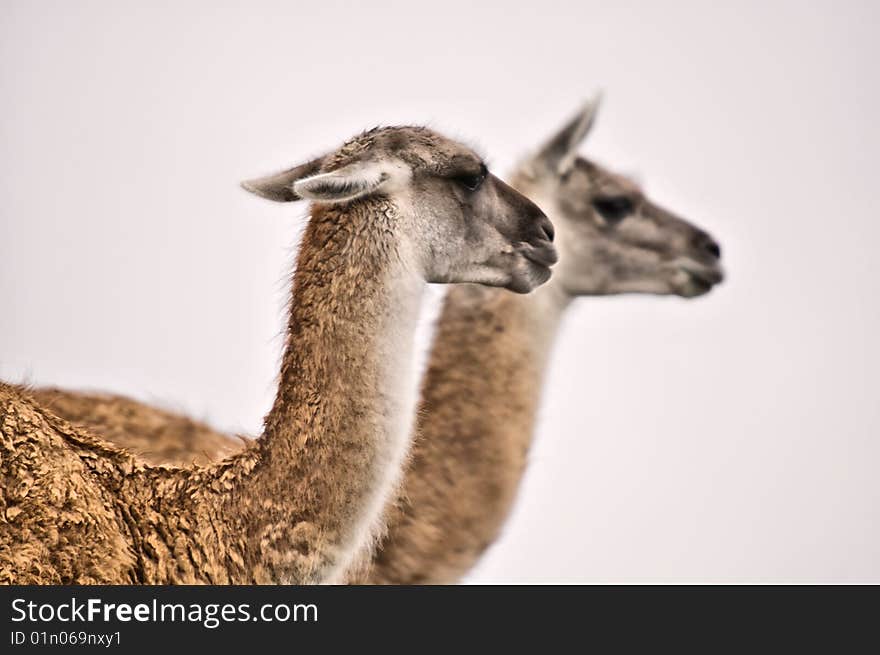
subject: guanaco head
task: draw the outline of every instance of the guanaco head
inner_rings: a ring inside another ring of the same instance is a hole
[[[243,183],[244,188],[266,198],[283,202],[308,199],[316,203],[340,204],[373,202],[377,208],[389,207],[394,219],[382,224],[393,231],[405,254],[428,282],[472,282],[504,287],[524,294],[547,280],[557,257],[553,243],[553,227],[538,206],[489,172],[483,160],[472,149],[423,127],[379,127],[352,138],[337,150],[286,171]]]
[[[708,233],[649,200],[635,183],[577,155],[577,151],[594,122],[598,103],[598,99],[588,103],[543,146],[520,166],[512,178],[516,187],[533,198],[552,217],[557,230],[560,261],[554,272],[557,283],[571,295],[597,295],[624,293],[673,294],[688,298],[705,294],[723,279],[720,246]]]

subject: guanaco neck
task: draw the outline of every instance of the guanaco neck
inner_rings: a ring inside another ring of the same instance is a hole
[[[465,416],[474,422],[462,428],[474,444],[479,443],[480,451],[506,461],[508,469],[524,466],[524,460],[531,443],[545,375],[563,316],[573,298],[553,279],[526,296],[499,289],[471,286],[449,289],[440,320],[440,327],[423,389],[423,409],[418,427],[422,442],[440,438],[445,429],[442,414]],[[460,382],[458,391],[450,386],[455,375],[453,362],[470,360],[469,376]],[[512,502],[519,474],[519,468],[512,485],[499,485],[503,506]],[[487,327],[474,330],[472,322],[479,311]],[[441,402],[437,394],[440,390],[453,392],[454,396]],[[481,470],[482,475],[488,475],[492,483],[492,470]]]
[[[388,535],[365,573],[353,573],[353,581],[377,584],[451,583],[464,574],[497,536],[515,498],[532,440],[542,383],[563,314],[573,299],[554,279],[524,297],[503,290],[460,284],[448,290],[423,385],[416,432],[419,436],[402,487],[402,501],[387,511]]]
[[[424,381],[417,430],[418,437],[402,488],[405,498],[402,505],[392,508],[387,515],[388,534],[366,577],[354,576],[355,580],[376,583],[448,583],[461,577],[496,536],[514,501],[532,439],[544,375],[563,314],[572,298],[554,279],[526,296],[501,290],[470,285],[456,285],[447,294]]]
[[[231,482],[220,487],[220,521],[226,533],[243,542],[244,577],[257,582],[305,583],[331,581],[365,540],[369,540],[388,496],[395,487],[409,443],[415,398],[412,392],[412,344],[424,284],[393,235],[402,217],[386,199],[367,199],[342,208],[314,205],[297,260],[288,328],[277,394],[260,439],[242,454],[216,466],[218,476]]]

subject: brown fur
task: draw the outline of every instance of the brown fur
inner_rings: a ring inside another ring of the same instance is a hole
[[[20,388],[42,407],[73,424],[83,427],[95,434],[155,465],[204,465],[221,459],[239,450],[246,441],[219,433],[209,426],[178,413],[142,403],[123,396],[103,393],[73,392],[58,388]]]

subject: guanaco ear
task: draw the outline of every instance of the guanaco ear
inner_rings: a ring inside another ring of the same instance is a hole
[[[536,158],[552,171],[563,176],[571,170],[577,157],[577,150],[594,124],[595,118],[601,98],[600,94],[597,94],[585,103],[582,107],[539,151]]]
[[[294,190],[294,184],[299,180],[316,174],[320,171],[324,158],[320,157],[295,167],[276,174],[245,181],[240,184],[243,188],[261,197],[278,202],[291,202],[304,198]]]
[[[294,191],[301,197],[317,201],[328,202],[345,202],[375,192],[389,180],[395,171],[389,167],[373,162],[356,162],[333,171],[317,174],[297,180],[294,184]]]

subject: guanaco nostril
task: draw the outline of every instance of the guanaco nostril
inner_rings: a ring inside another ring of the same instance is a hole
[[[540,225],[541,229],[545,237],[548,241],[553,242],[555,234],[555,230],[551,222],[546,217],[542,219]]]
[[[721,255],[721,249],[718,243],[711,239],[709,239],[705,245],[705,250],[716,259],[720,259]]]
[[[721,249],[719,244],[709,235],[701,232],[696,239],[696,247],[715,259],[721,259]]]

